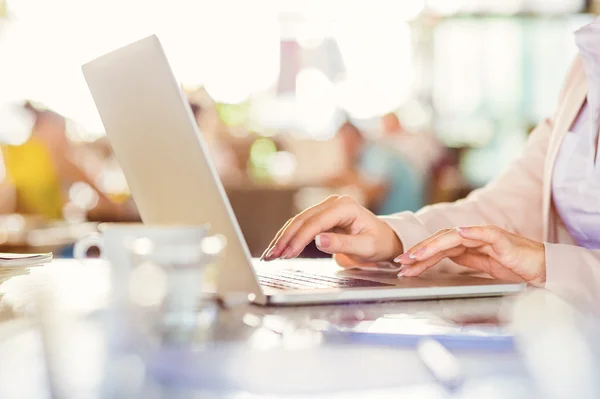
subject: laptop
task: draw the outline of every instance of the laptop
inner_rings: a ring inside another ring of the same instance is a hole
[[[257,304],[276,305],[315,304],[367,301],[495,296],[522,291],[526,285],[496,280],[466,276],[432,274],[415,278],[400,278],[393,274],[364,271],[354,272],[338,268],[332,259],[318,260],[302,259],[273,262],[266,264],[252,259],[225,192],[211,160],[207,146],[192,114],[186,98],[175,78],[158,38],[153,35],[106,54],[84,65],[83,72],[116,156],[123,170],[143,221],[149,224],[209,224],[211,233],[226,237],[227,245],[219,261],[218,294],[225,296],[242,294]]]

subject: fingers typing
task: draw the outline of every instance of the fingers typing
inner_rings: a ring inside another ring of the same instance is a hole
[[[359,257],[365,260],[370,260],[376,254],[375,243],[375,237],[367,234],[361,235],[340,234],[332,233],[323,233],[318,235],[316,240],[318,248],[323,252],[332,254],[341,253]]]
[[[301,252],[315,237],[321,233],[327,232],[335,227],[350,224],[355,216],[353,210],[354,204],[350,202],[339,202],[318,213],[313,215],[307,219],[294,231],[285,231],[276,245],[287,248],[281,258],[288,259],[298,256]],[[329,237],[335,234],[330,232]]]
[[[465,252],[467,248],[460,246],[459,247],[455,247],[443,252],[438,253],[431,257],[422,261],[418,261],[412,264],[402,265],[404,266],[401,272],[401,276],[414,277],[419,275],[423,272],[439,263],[442,259],[449,257],[455,257]]]
[[[265,251],[264,255],[264,259],[268,261],[281,257],[286,249],[286,246],[281,243],[281,239],[287,234],[289,236],[293,235],[297,230],[301,228],[305,220],[320,212],[333,204],[340,197],[336,196],[331,196],[315,206],[308,208],[293,218],[290,219],[279,231],[269,246]]]
[[[425,240],[423,244],[418,244],[402,255],[395,260],[398,263],[410,265],[433,257],[440,253],[459,246],[466,247],[478,247],[486,244],[481,241],[464,238],[460,235],[457,229],[448,229],[434,235],[433,238]]]

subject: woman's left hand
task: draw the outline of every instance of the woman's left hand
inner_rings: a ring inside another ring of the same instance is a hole
[[[543,286],[546,278],[545,253],[544,244],[513,234],[495,226],[474,226],[470,227],[460,227],[442,230],[419,243],[394,260],[404,266],[400,275],[412,277],[417,276],[443,259],[448,258],[460,265],[487,273],[495,278],[514,281],[525,281],[534,286]]]

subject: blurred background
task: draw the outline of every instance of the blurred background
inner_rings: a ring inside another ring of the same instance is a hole
[[[577,51],[572,32],[593,20],[600,1],[570,0],[175,0],[0,0],[0,139],[2,150],[0,177],[1,247],[23,250],[53,250],[57,256],[69,256],[68,243],[94,226],[90,222],[140,220],[123,175],[114,157],[81,72],[81,65],[105,52],[155,32],[159,36],[206,139],[253,256],[258,256],[281,225],[298,211],[333,194],[351,194],[378,215],[418,209],[427,204],[459,199],[496,176],[521,150],[531,129],[543,118],[552,115],[565,73]],[[308,248],[304,256],[319,256],[315,248]],[[164,162],[176,155],[165,154]]]

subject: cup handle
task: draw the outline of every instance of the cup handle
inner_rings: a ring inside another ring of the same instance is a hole
[[[91,247],[98,247],[100,254],[102,258],[104,251],[104,240],[101,234],[97,233],[93,233],[83,237],[76,242],[73,249],[73,254],[75,259],[80,260],[84,260],[88,258],[87,253]]]

